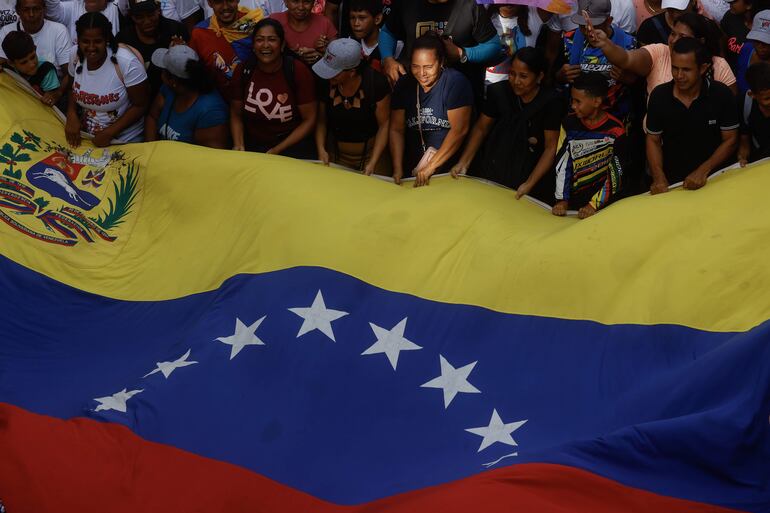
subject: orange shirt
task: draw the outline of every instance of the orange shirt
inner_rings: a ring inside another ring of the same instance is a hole
[[[647,77],[647,93],[650,94],[654,88],[673,79],[671,68],[671,55],[669,46],[665,44],[652,44],[641,47],[641,50],[646,51],[650,54],[652,61],[652,68],[650,73]],[[723,57],[713,57],[713,74],[715,80],[724,84],[729,87],[736,83],[736,79],[729,65]]]

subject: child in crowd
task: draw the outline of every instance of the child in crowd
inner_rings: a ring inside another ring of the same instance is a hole
[[[383,20],[383,0],[350,0],[350,13],[349,20],[352,37],[360,41],[365,59],[373,69],[382,72],[382,58],[378,47],[380,30]],[[403,48],[403,42],[399,41],[397,45],[395,57],[398,58]]]
[[[745,93],[741,107],[740,145],[738,152],[738,159],[742,168],[749,162],[753,162],[763,158],[770,157],[770,63],[761,61],[750,66],[747,71],[746,77],[750,90]]]
[[[553,215],[564,216],[568,208],[579,209],[578,217],[582,219],[592,215],[609,203],[618,191],[622,174],[621,162],[625,153],[625,132],[622,122],[602,109],[608,93],[608,83],[603,74],[597,72],[581,73],[574,81],[571,88],[572,106],[573,112],[564,119],[563,126],[566,136],[557,155],[555,196],[557,201],[552,210]]]
[[[32,38],[28,33],[20,31],[11,31],[2,42],[2,48],[11,67],[26,80],[41,97],[42,103],[51,106],[55,104],[60,83],[57,75],[56,68],[52,63],[39,59],[36,53],[36,47]]]

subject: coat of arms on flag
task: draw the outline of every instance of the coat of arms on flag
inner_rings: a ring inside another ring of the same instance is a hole
[[[3,167],[0,176],[0,220],[24,234],[44,242],[73,247],[81,241],[94,242],[98,239],[111,242],[117,238],[113,231],[131,211],[138,190],[137,164],[119,151],[112,153],[104,149],[99,157],[93,156],[93,149],[78,153],[43,139],[29,130],[13,131],[8,140],[0,146],[0,163]],[[110,183],[112,187],[100,188],[105,183]]]

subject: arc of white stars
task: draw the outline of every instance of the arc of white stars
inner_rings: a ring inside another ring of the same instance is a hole
[[[174,370],[191,365],[197,364],[197,361],[187,361],[191,353],[190,348],[186,353],[178,359],[171,362],[157,362],[156,365],[158,367],[142,377],[145,378],[156,373],[161,372],[167,380]]]
[[[440,359],[441,375],[421,385],[421,387],[443,389],[444,404],[446,409],[458,393],[482,393],[477,388],[468,382],[468,377],[478,361],[473,362],[462,367],[455,368],[440,354]]]
[[[477,452],[480,452],[491,445],[497,442],[512,446],[518,445],[510,435],[528,421],[524,420],[510,423],[504,423],[495,408],[493,410],[489,425],[484,427],[470,428],[464,430],[474,434],[483,437],[481,444]]]
[[[362,355],[368,355],[385,353],[393,369],[396,370],[400,351],[422,350],[422,347],[405,338],[404,334],[408,318],[406,317],[390,330],[385,329],[372,323],[369,323],[377,339],[375,343],[363,352]]]
[[[326,307],[321,290],[318,290],[317,294],[311,306],[304,308],[289,308],[289,310],[303,319],[303,322],[296,337],[298,338],[305,334],[317,329],[333,341],[336,342],[331,323],[336,320],[347,315],[347,312],[330,309]]]
[[[127,410],[127,401],[136,395],[144,391],[143,389],[128,391],[126,388],[110,396],[95,398],[94,400],[100,403],[94,410],[96,412],[110,410],[116,410],[125,413]]]
[[[231,346],[230,361],[245,347],[251,345],[266,345],[255,333],[261,324],[267,317],[263,316],[248,327],[238,318],[236,318],[235,331],[233,335],[225,337],[220,337],[215,340]]]

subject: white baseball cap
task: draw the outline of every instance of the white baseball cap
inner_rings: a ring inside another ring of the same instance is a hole
[[[690,4],[690,0],[662,0],[661,7],[664,9],[670,8],[675,9],[681,11],[687,10]]]
[[[199,57],[193,49],[185,45],[175,45],[168,49],[163,48],[159,48],[154,51],[151,57],[151,62],[159,68],[164,69],[173,75],[180,78],[187,79],[191,78],[186,69],[189,60],[198,61]]]
[[[746,37],[746,39],[759,41],[770,45],[770,10],[764,10],[757,13],[756,14],[753,21],[752,28]]]
[[[328,80],[334,77],[342,71],[353,69],[359,65],[362,59],[362,48],[359,42],[350,38],[342,38],[330,42],[323,57],[314,64],[312,68],[315,73],[323,79]]]

